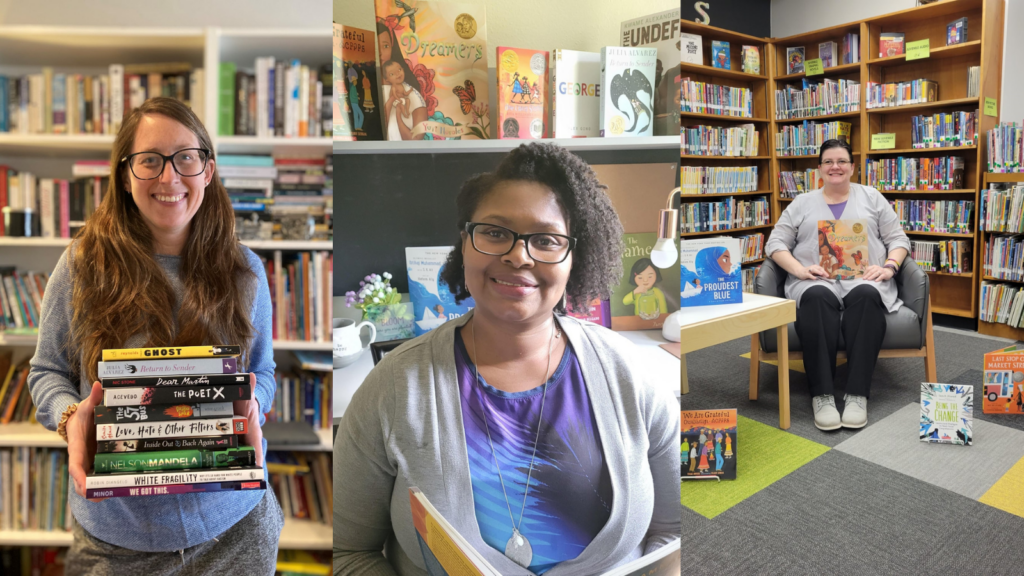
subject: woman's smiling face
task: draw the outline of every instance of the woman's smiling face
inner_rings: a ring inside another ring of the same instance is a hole
[[[822,155],[819,167],[822,177],[827,184],[837,185],[849,182],[855,169],[852,159],[846,150],[840,147],[828,148]]]

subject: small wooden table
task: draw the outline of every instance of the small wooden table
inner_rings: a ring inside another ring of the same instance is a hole
[[[796,320],[796,303],[792,300],[748,293],[743,293],[743,303],[683,308],[681,324],[681,393],[689,393],[685,354],[748,335],[755,341],[762,330],[777,329],[779,354],[778,359],[780,429],[790,428],[789,368],[788,345],[788,324]],[[758,395],[758,382],[752,377],[750,381],[749,399],[756,400]],[[751,363],[759,361],[752,357]],[[751,370],[751,374],[756,374],[757,370]]]

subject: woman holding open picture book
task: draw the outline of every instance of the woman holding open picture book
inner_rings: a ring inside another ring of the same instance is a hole
[[[262,466],[266,446],[259,431],[275,391],[270,294],[261,260],[234,237],[234,215],[228,196],[217,175],[211,140],[200,120],[186,105],[172,98],[152,98],[126,115],[113,145],[109,186],[105,198],[58,262],[44,293],[37,351],[32,361],[28,383],[40,422],[67,440],[74,540],[66,559],[67,575],[146,574],[273,574],[283,517],[272,490],[261,490],[86,500],[86,474],[92,471],[96,444],[94,409],[103,399],[97,366],[104,349],[240,343],[239,372],[250,372],[251,400],[234,401],[233,413],[248,420],[245,439],[255,451],[255,463]]]
[[[466,180],[456,201],[459,236],[441,275],[458,302],[472,296],[475,309],[390,352],[363,382],[342,418],[335,444],[334,552],[335,574],[424,575],[431,552],[421,544],[409,496],[414,486],[480,557],[501,574],[600,574],[649,554],[680,537],[676,451],[679,426],[677,404],[665,386],[656,386],[636,362],[632,343],[603,327],[564,315],[567,303],[585,307],[593,298],[606,297],[621,275],[622,227],[605,191],[586,162],[553,144],[526,144],[509,153],[494,172]]]

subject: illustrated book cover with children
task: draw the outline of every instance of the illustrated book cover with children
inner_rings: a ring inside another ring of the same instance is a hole
[[[549,99],[548,82],[548,51],[504,47],[497,47],[497,73],[498,139],[540,139],[548,136],[547,116]]]
[[[725,41],[712,41],[712,63],[714,68],[727,69],[731,69],[731,64],[730,43]]]
[[[334,32],[336,39],[340,33],[340,54],[335,53],[335,119],[339,119],[338,110],[347,110],[348,120],[352,136],[357,140],[374,140],[378,141],[383,139],[380,99],[377,88],[377,74],[375,48],[378,40],[375,34],[368,30],[334,24]],[[343,115],[341,121],[346,121]]]
[[[923,442],[965,445],[971,445],[973,440],[973,401],[974,385],[956,385],[929,383],[921,383],[921,416],[919,438]]]
[[[493,137],[488,114],[488,87],[485,7],[479,4],[467,4],[429,0],[375,0],[376,26],[381,83],[380,97],[385,140],[489,139]]]
[[[462,316],[476,305],[471,297],[457,304],[447,284],[441,280],[441,272],[449,254],[453,248],[449,247],[406,247],[406,257],[410,296],[414,313],[413,330],[416,336],[422,335],[447,321]]]
[[[1012,346],[984,354],[983,413],[988,414],[1024,414],[1024,346]]]
[[[869,262],[867,220],[818,220],[819,264],[829,275],[830,279],[854,279],[863,277]]]
[[[602,91],[599,110],[600,136],[607,137],[652,136],[654,119],[654,89],[658,48],[602,47],[601,52],[601,79]]]
[[[737,409],[732,409],[713,410],[681,411],[681,435],[680,442],[681,478],[717,477],[723,480],[735,480],[737,473],[736,459],[737,449]]]
[[[631,233],[623,235],[624,251],[622,261],[623,276],[617,286],[613,286],[611,301],[612,330],[640,330],[661,328],[669,314],[679,309],[679,301],[675,287],[679,285],[678,268],[674,265],[664,269],[656,267],[650,257],[657,240],[657,233]]]
[[[680,243],[681,296],[681,307],[689,307],[736,303],[742,303],[742,275],[741,270],[742,252],[740,239],[728,237],[685,240]]]

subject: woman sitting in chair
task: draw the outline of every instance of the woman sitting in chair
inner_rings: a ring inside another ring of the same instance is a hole
[[[813,402],[815,424],[819,429],[862,428],[867,422],[867,403],[873,371],[886,330],[885,313],[894,312],[902,305],[893,280],[909,250],[910,244],[893,209],[877,189],[850,182],[855,169],[850,144],[834,139],[823,142],[819,154],[819,168],[825,183],[823,188],[798,196],[781,215],[766,244],[765,254],[789,273],[785,285],[785,296],[797,302],[796,330],[802,347],[804,362]],[[867,264],[860,278],[845,279],[851,274],[845,262],[827,272],[823,265],[822,228],[825,220],[843,220],[849,229],[858,232],[866,225],[867,255],[856,259]],[[842,417],[837,410],[833,394],[839,333],[843,336],[849,364],[849,373]]]

